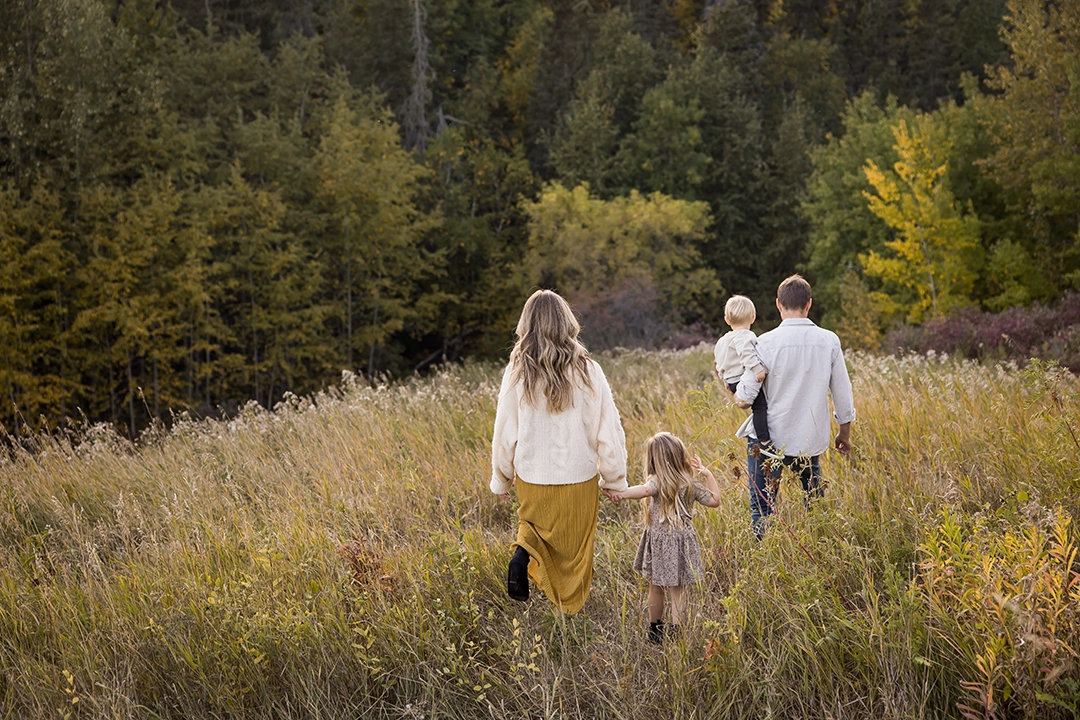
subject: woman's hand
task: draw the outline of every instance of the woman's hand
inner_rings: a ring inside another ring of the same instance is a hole
[[[508,501],[512,500],[512,496],[510,492],[506,492],[499,495],[502,499]]]
[[[602,488],[602,492],[609,501],[616,502],[622,500],[622,496],[619,493],[606,488]]]

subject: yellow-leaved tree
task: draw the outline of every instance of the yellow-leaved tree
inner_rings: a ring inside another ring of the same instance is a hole
[[[931,114],[918,114],[910,126],[902,119],[893,129],[899,160],[888,173],[871,160],[864,167],[865,175],[877,194],[864,191],[870,210],[887,224],[896,234],[884,244],[892,253],[886,254],[871,251],[860,256],[866,275],[880,280],[883,288],[872,296],[886,315],[902,315],[907,322],[918,324],[927,318],[938,317],[971,303],[970,295],[976,279],[981,258],[979,241],[980,223],[971,207],[963,211],[948,188],[947,168],[952,146],[946,128],[936,125]]]

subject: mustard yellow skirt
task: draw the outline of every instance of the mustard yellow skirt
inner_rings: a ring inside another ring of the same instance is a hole
[[[588,481],[567,485],[546,485],[530,484],[516,477],[515,485],[519,506],[518,512],[519,524],[515,546],[524,547],[530,556],[529,576],[559,611],[568,614],[578,613],[589,595],[593,573],[593,550],[598,517],[599,493],[598,476]]]

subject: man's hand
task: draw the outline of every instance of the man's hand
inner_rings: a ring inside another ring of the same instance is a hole
[[[762,383],[769,372],[765,369],[760,370],[755,376],[755,382]]]
[[[850,436],[850,423],[846,423],[841,425],[834,443],[835,448],[843,455],[848,455],[851,449]]]

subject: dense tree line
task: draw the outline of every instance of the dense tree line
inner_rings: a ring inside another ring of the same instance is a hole
[[[110,421],[134,433],[172,410],[277,402],[285,392],[306,393],[337,381],[343,369],[367,376],[423,369],[446,359],[497,355],[506,349],[516,311],[531,286],[551,285],[572,296],[594,346],[658,343],[692,322],[719,327],[726,294],[749,293],[770,323],[769,300],[779,278],[801,268],[819,288],[826,321],[856,345],[873,346],[895,321],[918,323],[968,306],[994,310],[1050,300],[1080,283],[1080,7],[1053,0],[376,0],[20,0],[0,5],[0,260],[0,421],[9,431],[62,423],[67,416]]]

